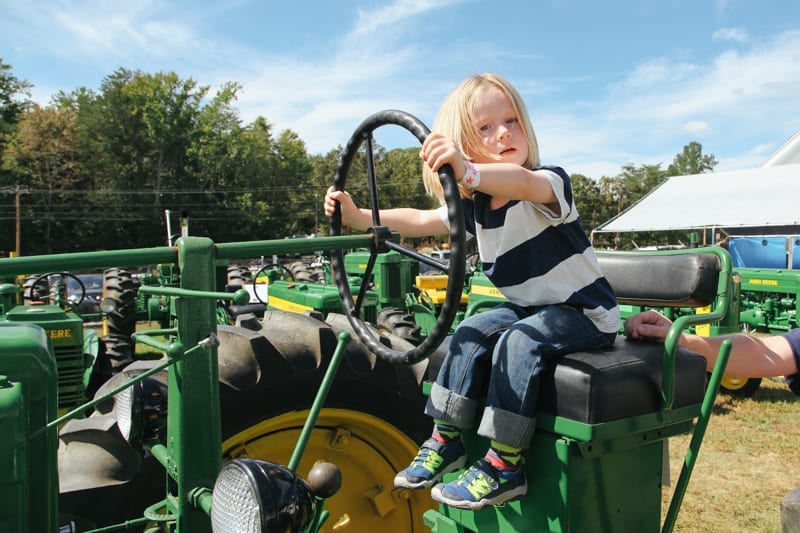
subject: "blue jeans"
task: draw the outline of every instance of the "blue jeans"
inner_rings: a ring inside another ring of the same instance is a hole
[[[462,429],[474,429],[480,403],[485,396],[486,402],[478,428],[478,434],[516,448],[527,448],[533,437],[540,376],[556,357],[569,353],[608,347],[614,342],[616,334],[601,333],[579,309],[564,305],[552,305],[526,309],[507,301],[487,311],[469,317],[458,326],[430,394],[425,411],[427,415]]]

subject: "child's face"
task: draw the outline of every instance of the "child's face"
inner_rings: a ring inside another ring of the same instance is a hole
[[[482,92],[476,100],[475,115],[480,136],[484,147],[491,153],[500,157],[500,161],[523,165],[528,157],[528,143],[522,126],[509,100],[501,90],[495,87],[490,87]],[[486,158],[479,155],[474,162],[481,163],[496,163],[498,159],[488,160],[480,160]]]

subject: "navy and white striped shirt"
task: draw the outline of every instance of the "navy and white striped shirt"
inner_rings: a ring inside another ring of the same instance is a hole
[[[485,273],[502,294],[511,301],[522,306],[540,306],[554,304],[567,304],[583,309],[585,315],[604,333],[617,332],[620,326],[620,317],[616,299],[611,287],[601,271],[592,246],[581,226],[573,198],[571,181],[567,173],[559,167],[543,167],[536,170],[546,170],[559,205],[560,214],[552,211],[542,204],[513,200],[495,211],[490,208],[491,197],[476,191],[472,199],[463,199],[468,237],[474,236],[477,240],[480,259]],[[443,221],[449,227],[446,206],[439,210]]]

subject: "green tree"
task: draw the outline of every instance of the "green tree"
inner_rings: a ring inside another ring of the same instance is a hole
[[[324,195],[328,188],[333,185],[340,157],[344,147],[340,145],[323,155],[317,155],[311,156],[310,161],[312,166],[311,177],[312,186],[318,195],[317,204],[320,208],[320,216],[317,220],[316,233],[320,235],[328,235],[330,231],[330,225],[328,220],[321,211],[321,207]]]
[[[32,104],[27,97],[30,97],[30,91],[32,84],[13,75],[11,71],[12,67],[4,62],[0,57],[0,154],[2,154],[3,141],[6,136],[13,132],[16,125],[18,123],[23,112]]]
[[[191,210],[191,233],[206,235],[220,242],[253,238],[248,227],[250,212],[242,208],[241,201],[254,185],[254,180],[247,171],[251,155],[259,150],[250,150],[246,129],[242,126],[238,110],[233,106],[240,84],[227,83],[220,88],[207,104],[200,109],[190,145],[187,150],[188,166],[187,184],[197,192],[185,197],[183,208]]]
[[[125,242],[132,246],[146,246],[163,242],[164,228],[163,210],[168,207],[180,207],[195,200],[178,191],[191,189],[196,184],[186,154],[193,142],[201,103],[208,90],[207,86],[198,88],[193,80],[181,80],[175,73],[159,73],[154,75],[120,69],[103,80],[98,96],[80,91],[71,101],[80,107],[79,118],[87,133],[83,149],[90,157],[91,171],[95,179],[98,201],[118,216],[104,231],[102,246],[111,248]],[[71,100],[61,97],[62,102]]]
[[[43,250],[47,252],[71,250],[76,238],[70,217],[75,215],[75,209],[70,203],[69,191],[81,183],[81,167],[75,153],[76,119],[74,112],[36,106],[24,113],[17,130],[8,146],[4,159],[4,167],[16,177],[19,185],[27,188],[29,197],[34,199],[27,207],[25,220],[29,229],[27,243],[36,243],[33,251]]]
[[[702,145],[697,142],[691,142],[683,148],[681,153],[676,155],[666,172],[666,176],[689,175],[699,174],[713,171],[718,162],[713,154],[704,155],[702,152]]]
[[[607,212],[609,219],[620,214],[626,209],[633,205],[666,179],[665,173],[661,168],[661,164],[635,166],[631,164],[626,164],[618,175],[611,177],[602,177],[599,182],[600,191],[606,205],[611,210]],[[616,235],[614,241],[614,248],[629,248],[638,244],[642,241],[648,241],[653,237],[652,232],[646,233],[637,232],[626,235],[624,241],[621,234]]]
[[[619,174],[613,177],[604,177],[599,180],[600,191],[606,208],[605,218],[601,223],[609,220],[635,204],[643,197],[667,180],[669,176],[698,174],[712,171],[717,162],[713,154],[704,155],[700,143],[692,142],[684,147],[681,153],[677,154],[667,170],[663,170],[660,164],[635,166],[630,164],[624,166]],[[625,235],[617,234],[614,239],[614,248],[630,248],[640,246],[685,243],[687,236],[683,231],[670,231],[668,232],[632,232]],[[611,244],[605,236],[598,235],[594,243]]]
[[[578,212],[580,214],[582,227],[588,234],[597,226],[609,218],[607,206],[603,201],[603,199],[598,182],[581,174],[573,174],[571,177],[573,194]]]
[[[245,127],[238,146],[238,182],[244,189],[236,201],[239,210],[248,214],[246,227],[249,238],[266,239],[275,237],[284,230],[275,228],[270,219],[272,205],[276,200],[270,191],[274,191],[275,161],[273,156],[275,152],[275,142],[272,136],[272,127],[264,117],[258,117],[255,121]]]
[[[312,166],[304,143],[296,133],[290,130],[286,130],[281,133],[276,144],[276,157],[277,161],[275,179],[277,194],[272,197],[274,210],[280,218],[274,221],[278,227],[283,223],[285,236],[313,233],[320,215],[318,209],[321,197],[313,187],[313,181],[311,177]]]
[[[0,57],[0,200],[3,206],[2,212],[9,214],[0,216],[0,251],[12,249],[16,246],[15,238],[17,227],[16,206],[20,193],[19,186],[13,173],[2,164],[7,144],[10,140],[24,111],[32,104],[29,100],[31,84],[16,77],[12,72],[12,67],[5,63]]]
[[[426,192],[422,178],[422,162],[419,156],[419,148],[391,149],[386,155],[386,165],[389,170],[387,177],[390,183],[387,189],[387,199],[393,207],[402,207],[417,206],[421,208],[431,208],[438,207],[438,202]]]

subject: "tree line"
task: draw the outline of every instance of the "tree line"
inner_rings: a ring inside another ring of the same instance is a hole
[[[103,79],[98,90],[83,87],[54,95],[45,107],[30,101],[30,83],[15,76],[11,66],[0,60],[0,253],[18,248],[22,255],[159,246],[166,244],[174,235],[168,235],[167,213],[171,214],[173,234],[177,231],[180,214],[188,215],[189,232],[223,242],[286,238],[290,236],[327,233],[329,226],[320,206],[324,192],[332,183],[343,147],[338,145],[325,154],[309,154],[301,137],[290,129],[278,133],[264,116],[245,124],[234,104],[241,86],[229,81],[211,94],[211,88],[169,72],[147,73],[120,68]],[[575,199],[587,232],[624,210],[670,176],[708,172],[717,164],[713,155],[704,155],[700,144],[692,141],[665,170],[659,165],[624,166],[616,176],[594,179],[578,174],[572,175]],[[381,207],[404,206],[435,207],[436,202],[423,191],[418,147],[387,150],[376,145],[375,162],[378,174]],[[361,206],[368,206],[365,156],[352,167],[347,189]],[[634,242],[650,244],[686,236],[645,234],[627,235],[624,242],[602,233],[597,246],[627,248]]]

